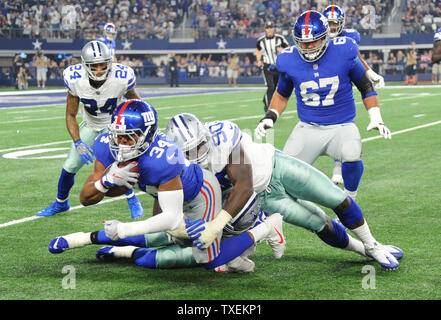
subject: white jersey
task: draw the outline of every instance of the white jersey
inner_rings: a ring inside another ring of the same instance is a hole
[[[73,65],[65,69],[63,73],[64,83],[69,92],[74,96],[79,97],[80,101],[84,107],[83,118],[87,125],[95,130],[99,131],[106,128],[111,122],[111,115],[113,111],[119,104],[125,100],[124,96],[128,90],[132,89],[136,83],[136,78],[133,69],[127,66],[113,62],[112,68],[106,80],[101,87],[97,88],[92,87],[89,82],[89,78],[87,72],[82,64]]]
[[[273,145],[267,143],[261,144],[253,142],[251,136],[246,133],[241,131],[237,125],[229,121],[215,121],[205,123],[206,128],[210,131],[212,138],[212,149],[209,156],[209,170],[215,174],[221,173],[225,174],[224,170],[229,162],[229,157],[233,152],[233,160],[241,158],[235,155],[234,152],[239,152],[241,146],[251,163],[253,175],[253,188],[256,193],[264,191],[270,183],[273,169],[273,161],[275,149]]]

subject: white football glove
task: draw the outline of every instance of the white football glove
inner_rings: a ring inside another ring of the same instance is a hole
[[[255,135],[257,139],[262,139],[266,134],[266,130],[270,128],[273,128],[274,124],[273,120],[271,119],[265,118],[267,119],[262,119],[260,123],[258,125],[255,130]]]
[[[217,238],[218,234],[222,232],[223,229],[226,225],[233,217],[225,210],[221,210],[214,220],[211,221],[204,224],[205,229],[199,233],[200,235],[197,241],[199,243],[198,248],[203,249],[208,248],[211,243]]]
[[[132,190],[133,184],[137,183],[139,175],[137,172],[130,172],[130,169],[136,166],[138,164],[135,162],[130,163],[124,167],[118,167],[118,163],[114,162],[111,166],[107,174],[102,177],[101,182],[104,187],[109,188],[117,186],[124,186]]]
[[[121,223],[117,220],[111,220],[109,221],[103,221],[104,226],[104,230],[107,237],[115,241],[120,239],[118,232],[118,228]]]
[[[391,132],[384,124],[381,115],[379,107],[373,107],[367,110],[370,118],[370,122],[367,128],[367,132],[373,129],[377,129],[382,137],[386,139],[391,139]]]
[[[257,139],[262,139],[266,134],[266,130],[270,128],[273,128],[274,124],[278,118],[279,117],[279,113],[274,109],[269,109],[265,116],[259,123],[255,130],[255,135]]]
[[[379,75],[371,69],[367,69],[366,73],[368,77],[373,83],[373,84],[376,89],[380,89],[384,87],[385,85],[384,78],[380,75]]]
[[[182,220],[178,228],[173,230],[170,230],[166,231],[167,233],[175,238],[182,239],[189,239],[189,237],[186,230],[186,225],[184,220]]]

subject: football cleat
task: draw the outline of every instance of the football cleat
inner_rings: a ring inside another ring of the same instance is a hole
[[[127,198],[128,204],[128,206],[131,212],[131,217],[134,219],[143,216],[144,212],[143,208],[139,200],[136,196],[131,196],[133,197]]]
[[[342,184],[344,183],[343,178],[341,174],[340,175],[338,174],[333,174],[332,178],[331,179],[333,183],[339,185],[337,184]]]
[[[43,216],[45,217],[54,215],[61,212],[67,211],[71,208],[70,207],[67,199],[65,202],[61,203],[57,201],[51,202],[51,204],[46,208],[36,213],[38,214],[35,215],[39,216]]]
[[[79,248],[83,247],[89,244],[91,244],[90,233],[78,232],[79,233],[68,234],[70,235],[61,236],[54,238],[50,243],[48,247],[49,252],[56,254],[64,252],[65,250]]]
[[[110,261],[119,258],[131,258],[133,254],[133,252],[139,247],[131,246],[124,246],[120,247],[114,246],[107,246],[99,249],[96,253],[96,258],[100,260],[108,260]]]
[[[267,235],[263,240],[266,240],[272,249],[274,257],[279,260],[283,255],[286,249],[286,240],[283,234],[283,218],[279,213],[275,213],[266,218],[264,222],[268,227],[270,231]]]
[[[227,263],[214,269],[216,272],[223,273],[250,273],[254,272],[255,264],[253,261],[246,257],[242,256],[239,256]]]
[[[115,254],[113,249],[116,247],[110,246],[105,246],[107,247],[103,247],[96,251],[96,258],[100,260],[104,260],[107,261],[116,259]]]
[[[389,253],[395,257],[395,259],[400,260],[404,255],[404,251],[399,248],[395,246],[391,245],[383,245],[383,246]]]
[[[373,246],[369,247],[367,246],[365,247],[366,255],[376,260],[384,269],[389,270],[394,270],[398,268],[399,267],[399,263],[395,257],[381,244],[374,242]]]

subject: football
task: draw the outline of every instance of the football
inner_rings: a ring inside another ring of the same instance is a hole
[[[118,187],[113,187],[109,189],[109,191],[105,194],[108,196],[113,197],[122,195],[128,192],[129,190],[127,187],[123,186],[116,186]],[[137,162],[135,161],[127,161],[123,162],[118,162],[118,167],[122,168],[133,162],[137,164],[134,167],[130,169],[130,172],[139,172],[139,167]],[[110,164],[106,169],[103,175],[107,174],[111,166]]]

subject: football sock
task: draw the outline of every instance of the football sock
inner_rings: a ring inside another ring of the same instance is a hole
[[[241,234],[227,239],[221,242],[220,247],[220,253],[216,258],[209,262],[204,265],[205,269],[212,269],[227,263],[240,255],[253,245],[253,240],[249,234],[246,232]]]
[[[344,162],[342,165],[342,175],[344,182],[344,188],[349,191],[352,192],[356,192],[359,186],[364,169],[364,166],[362,160],[358,160],[360,161],[352,162]]]
[[[75,173],[70,173],[68,172],[63,168],[60,175],[58,185],[57,201],[60,202],[64,202],[68,198],[70,190],[74,184],[74,181]]]
[[[340,224],[332,220],[333,230],[333,232],[331,236],[325,237],[320,237],[321,241],[322,240],[329,245],[330,245],[337,248],[343,248],[347,247],[349,240],[349,238],[345,228]]]
[[[372,235],[368,226],[367,222],[365,220],[364,224],[359,227],[356,228],[351,230],[363,243],[364,245],[373,246],[374,242],[376,241],[374,237]]]
[[[355,239],[349,235],[348,236],[348,243],[346,247],[342,249],[355,252],[363,256],[366,256],[365,249],[365,248],[362,242],[356,239]]]
[[[146,243],[146,241],[144,235],[139,235],[125,238],[117,240],[113,240],[107,237],[104,230],[99,230],[101,231],[96,231],[91,233],[90,238],[93,244],[108,244],[114,246],[128,246],[130,245],[138,247],[145,247]]]
[[[349,208],[340,213],[336,212],[335,212],[337,215],[342,224],[347,227],[357,224],[363,219],[363,214],[361,209],[358,205],[353,199],[349,197],[351,204]]]

